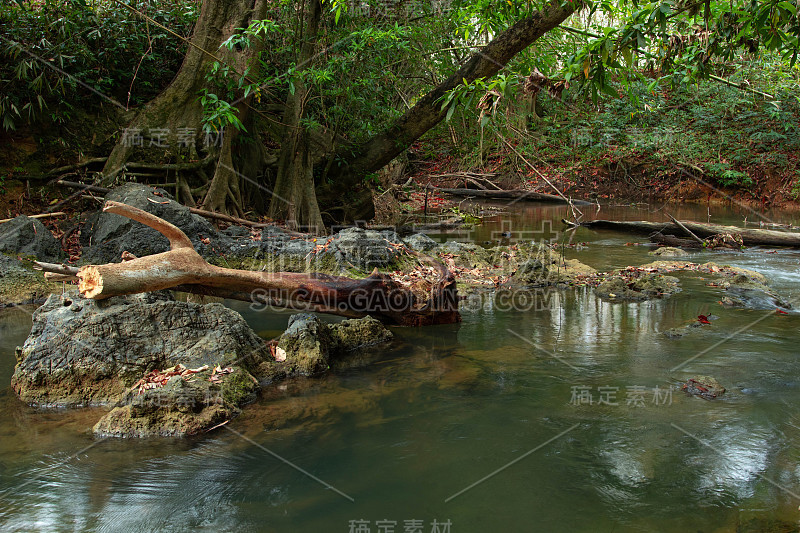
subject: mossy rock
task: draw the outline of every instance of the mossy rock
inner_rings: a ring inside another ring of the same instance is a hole
[[[671,295],[680,290],[678,278],[656,274],[646,274],[640,277],[630,278],[619,276],[615,276],[605,280],[596,287],[596,292],[601,298],[613,301],[642,301]]]
[[[51,294],[62,291],[62,284],[48,281],[44,277],[42,272],[36,271],[18,260],[0,253],[0,306],[28,304],[37,302],[46,298]]]
[[[665,257],[684,257],[690,255],[685,250],[678,248],[673,247],[665,246],[652,251],[648,252],[648,255],[652,256]]]

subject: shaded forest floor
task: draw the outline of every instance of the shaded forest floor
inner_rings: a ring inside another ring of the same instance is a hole
[[[540,116],[522,126],[508,111],[484,127],[482,139],[479,125],[464,123],[441,126],[410,149],[408,171],[417,185],[475,188],[463,176],[464,171],[483,175],[504,188],[522,188],[554,194],[549,182],[569,196],[603,203],[616,202],[690,201],[716,203],[734,201],[756,208],[797,208],[800,197],[800,107],[796,90],[763,80],[760,86],[770,89],[776,97],[772,102],[746,91],[710,82],[689,89],[669,91],[649,91],[643,86],[630,85],[625,96],[593,106],[584,102],[557,101],[540,97]],[[751,69],[749,79],[756,77]]]

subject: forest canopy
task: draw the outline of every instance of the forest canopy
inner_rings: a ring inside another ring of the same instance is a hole
[[[177,178],[181,202],[239,216],[253,209],[315,229],[347,220],[370,218],[374,208],[370,189],[382,183],[381,170],[427,132],[441,130],[461,152],[467,142],[478,145],[478,163],[484,163],[484,144],[531,144],[530,136],[551,126],[540,118],[552,112],[575,115],[617,107],[643,118],[665,105],[663,92],[716,83],[768,104],[765,113],[783,128],[783,140],[794,140],[799,22],[794,1],[541,2],[523,1],[292,1],[238,0],[172,1],[154,3],[114,0],[18,1],[0,6],[2,52],[0,114],[4,131],[47,124],[68,130],[75,117],[86,110],[114,115],[120,126],[106,145],[109,157],[96,181],[104,186],[128,178],[130,162],[187,165]]]

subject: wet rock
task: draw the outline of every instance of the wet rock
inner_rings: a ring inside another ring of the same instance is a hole
[[[590,276],[596,273],[595,269],[582,263],[576,259],[565,259],[562,254],[545,246],[531,245],[527,247],[520,247],[520,254],[516,260],[520,262],[508,280],[507,285],[542,286],[572,283],[582,277]]]
[[[680,338],[688,334],[710,325],[698,320],[687,325],[669,329],[663,332],[663,335],[671,339]],[[705,317],[707,321],[711,322],[717,320],[719,317],[715,315],[709,315]]]
[[[436,248],[439,245],[436,241],[424,234],[414,234],[405,238],[404,241],[407,246],[412,249],[419,252],[428,252]]]
[[[168,239],[155,230],[117,214],[98,212],[88,219],[81,232],[82,261],[89,264],[98,264],[121,261],[121,252],[127,251],[138,257],[169,251]],[[107,194],[105,199],[125,203],[153,214],[177,226],[189,237],[198,253],[205,257],[218,256],[230,243],[229,237],[219,234],[209,221],[197,215],[192,214],[187,207],[174,201],[166,191],[134,183],[127,183],[114,189]],[[208,243],[202,241],[207,238]]]
[[[309,314],[297,314],[290,317],[287,328],[278,341],[278,350],[285,352],[285,362],[287,366],[302,375],[308,376],[322,373],[328,370],[331,345],[331,339],[329,329],[316,316]]]
[[[715,399],[726,391],[726,389],[720,385],[718,381],[712,377],[708,376],[696,376],[689,379],[682,385],[681,389],[691,395],[698,396],[707,400]]]
[[[393,246],[401,243],[399,236],[393,232],[369,230],[356,227],[343,229],[327,242],[327,249],[319,253],[320,257],[332,257],[342,270],[354,268],[364,272],[369,272],[375,268],[386,268],[398,261],[402,255],[402,250],[397,246]]]
[[[54,238],[52,234],[39,220],[20,215],[8,222],[0,224],[0,252],[16,255],[33,256],[43,262],[59,262],[65,258],[65,254],[62,249],[60,243]]]
[[[0,254],[0,308],[10,305],[16,305],[34,303],[44,300],[51,292],[61,292],[61,284],[45,280],[42,272],[35,271],[15,258]]]
[[[630,300],[635,301],[641,301],[669,296],[680,290],[677,278],[658,274],[646,274],[639,277],[631,278],[620,276],[614,276],[600,283],[596,288],[596,292],[601,298],[614,301]]]
[[[725,280],[717,285],[727,292],[720,302],[727,307],[739,307],[762,310],[777,309],[789,310],[793,308],[791,304],[766,285],[766,279],[760,274],[753,272],[751,273],[738,273],[731,278]],[[751,274],[759,274],[754,276]]]
[[[328,325],[320,321],[316,316],[308,314],[296,314],[291,317],[287,328],[277,343],[277,348],[285,357],[285,364],[288,373],[308,376],[321,374],[329,369],[334,358],[341,357],[350,352],[391,340],[393,335],[384,325],[374,318],[368,317],[357,319],[345,320],[337,324]]]
[[[648,255],[652,256],[667,257],[682,257],[690,255],[685,250],[678,248],[666,246],[657,249],[648,253]]]
[[[253,333],[239,314],[217,303],[203,305],[173,301],[168,293],[150,293],[97,301],[82,299],[75,291],[62,295],[53,295],[34,314],[31,335],[17,352],[17,362],[11,386],[24,402],[38,407],[71,407],[89,405],[113,405],[113,409],[94,427],[97,434],[119,436],[185,435],[198,432],[237,414],[241,405],[253,397],[258,387],[250,371],[264,366],[271,358],[262,340]],[[136,386],[150,371],[167,369],[180,364],[189,369],[206,368],[186,379],[176,375],[160,386],[140,391]],[[217,367],[229,369],[225,374],[212,378]]]
[[[393,334],[379,321],[371,317],[365,317],[360,319],[349,319],[329,326],[331,339],[332,343],[331,350],[334,354],[340,354],[361,349],[376,344],[387,342],[393,338]]]

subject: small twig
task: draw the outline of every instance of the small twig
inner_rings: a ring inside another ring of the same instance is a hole
[[[64,216],[67,214],[64,212],[56,212],[52,213],[47,213],[32,215],[28,215],[28,218],[35,219],[47,218],[52,217],[60,216]],[[14,220],[13,218],[1,219],[0,223],[5,223]]]

